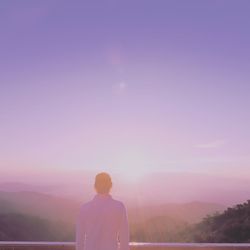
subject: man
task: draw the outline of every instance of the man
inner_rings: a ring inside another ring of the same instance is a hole
[[[121,202],[113,199],[110,193],[112,185],[111,177],[106,173],[103,172],[96,175],[95,180],[95,189],[97,193],[91,201],[81,206],[76,225],[76,250],[129,250],[129,232],[127,215],[125,205]]]

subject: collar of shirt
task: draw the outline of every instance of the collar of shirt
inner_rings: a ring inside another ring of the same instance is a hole
[[[94,198],[94,200],[105,200],[110,199],[113,197],[109,194],[96,194]]]

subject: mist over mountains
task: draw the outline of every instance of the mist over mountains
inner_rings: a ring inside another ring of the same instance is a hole
[[[79,209],[80,203],[73,200],[68,199],[40,193],[28,191],[12,192],[8,192],[0,191],[0,213],[19,213],[29,215],[36,216],[50,220],[55,221],[62,221],[66,223],[74,223],[78,209]]]
[[[14,186],[16,189],[32,189],[33,186],[12,183],[12,185],[0,185],[2,189],[12,187],[11,191],[0,191],[0,221],[2,225],[0,228],[0,240],[40,240],[63,241],[74,241],[75,237],[75,224],[81,204],[89,199],[83,197],[82,201],[77,200],[45,193],[48,189],[41,189],[44,193],[29,191],[14,191]],[[174,203],[153,203],[147,204],[126,202],[127,207],[130,227],[131,241],[154,242],[179,242],[196,240],[195,235],[198,243],[201,236],[197,232],[197,228],[201,226],[205,218],[221,213],[226,210],[226,206],[222,204],[197,201],[192,202]],[[118,198],[114,194],[113,198]],[[26,231],[22,231],[24,227]]]
[[[0,219],[3,224],[10,225],[0,230],[0,236],[1,240],[59,240],[74,241],[75,224],[79,209],[82,202],[74,200],[37,192],[25,191],[14,192],[0,191]],[[127,207],[132,241],[161,241],[165,239],[174,240],[178,239],[180,231],[185,229],[189,225],[200,221],[206,216],[213,213],[223,211],[225,207],[219,204],[195,202],[181,204],[173,203],[167,203],[162,205],[138,206],[135,204],[128,204]],[[22,232],[22,228],[26,228],[28,233],[31,230],[31,234]],[[12,233],[16,231],[21,231],[18,235]],[[167,238],[163,237],[163,232],[167,234]],[[49,236],[47,232],[51,232]]]
[[[140,206],[157,205],[168,203],[187,203],[197,201],[208,203],[217,203],[230,206],[243,202],[250,198],[250,182],[247,178],[227,177],[217,175],[209,175],[202,173],[193,173],[164,172],[160,173],[153,173],[142,176],[132,181],[115,174],[113,176],[113,185],[112,192],[113,196],[124,201],[128,205]],[[54,178],[46,178],[46,176],[40,176],[39,181],[34,178],[27,178],[23,180],[20,178],[11,182],[0,180],[0,191],[14,192],[25,191],[35,192],[49,194],[82,202],[86,201],[91,199],[95,193],[93,186],[93,182],[95,174],[91,173],[80,172],[74,173],[73,171],[69,173],[63,173]]]
[[[0,213],[22,213],[57,221],[63,221],[67,223],[74,223],[81,204],[81,202],[77,201],[41,193],[24,191],[18,192],[6,192],[0,191]],[[191,202],[189,203],[178,204],[172,203],[167,203],[163,205],[139,206],[131,204],[128,205],[128,211],[131,222],[138,223],[147,220],[156,216],[168,216],[176,220],[187,222],[196,222],[198,221],[208,214],[223,210],[225,206],[219,204],[196,202]]]

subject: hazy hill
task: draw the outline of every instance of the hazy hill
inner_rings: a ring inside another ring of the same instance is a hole
[[[223,211],[225,207],[219,204],[199,202],[191,202],[189,203],[167,203],[162,205],[140,206],[136,205],[132,206],[128,206],[128,210],[131,234],[131,240],[136,241],[182,241],[183,237],[179,234],[191,224],[198,222],[209,214],[213,214],[217,212]],[[58,231],[61,237],[71,239],[74,232],[75,221],[81,203],[77,201],[35,192],[2,192],[0,194],[0,213],[2,220],[17,223],[21,228],[23,223],[30,230],[34,222],[41,223],[41,228],[52,227],[54,232]],[[31,222],[31,226],[27,225],[24,218],[12,214],[21,214],[27,217]],[[35,234],[34,237],[45,237],[47,235],[39,234]],[[60,230],[60,225],[68,231],[64,235],[64,230]],[[14,235],[10,232],[11,238]],[[27,236],[23,235],[24,239]]]
[[[40,218],[35,216],[27,215],[12,213],[6,214],[0,214],[0,240],[3,241],[66,241],[74,239],[74,232],[72,227],[69,227],[62,223],[57,222],[57,223],[51,221],[46,219]]]
[[[217,212],[223,211],[226,207],[223,205],[214,203],[196,202],[191,202],[187,203],[172,203],[161,205],[150,206],[146,206],[138,207],[130,209],[130,214],[131,220],[135,222],[139,222],[147,220],[156,216],[167,216],[178,221],[182,221],[186,223],[195,223],[199,221],[207,215]]]
[[[58,220],[71,223],[74,222],[80,205],[80,203],[73,200],[66,199],[46,194],[43,194],[35,192],[29,192],[25,191],[21,192],[6,192],[0,191],[0,213],[7,213],[11,212],[37,216],[45,218],[52,220]]]
[[[72,199],[67,199],[55,196],[33,192],[22,191],[22,192],[0,192],[0,213],[6,213],[10,212],[21,213],[38,216],[49,219],[56,220],[60,220],[66,222],[74,223],[81,203]],[[173,203],[161,205],[141,206],[133,205],[129,204],[128,208],[129,218],[132,223],[139,223],[144,222],[152,218],[162,216],[166,216],[177,221],[181,221],[191,223],[199,221],[208,214],[218,211],[222,211],[225,207],[218,204],[198,202],[190,202],[192,203],[175,204]]]
[[[228,207],[238,203],[242,203],[250,197],[250,181],[248,176],[245,176],[245,178],[220,176],[221,175],[210,175],[202,173],[182,172],[160,172],[142,177],[140,181],[136,183],[137,187],[133,187],[134,196],[137,196],[140,202],[145,204],[148,201],[159,204],[166,203],[186,203],[192,201],[196,201],[224,204]]]
[[[33,192],[46,193],[50,193],[54,191],[57,187],[58,186],[46,185],[36,185],[19,182],[0,182],[0,191],[13,192],[28,191]]]
[[[168,216],[156,216],[140,221],[133,221],[130,226],[131,240],[131,241],[148,242],[166,242],[180,241],[178,237],[179,237],[179,232],[184,230],[187,226],[187,225],[184,221],[174,218],[172,218]]]
[[[174,203],[186,203],[195,201],[224,204],[226,206],[231,206],[238,203],[242,203],[250,197],[250,182],[248,176],[241,177],[237,176],[231,177],[226,176],[201,173],[185,172],[163,172],[148,173],[137,177],[133,180],[129,180],[119,175],[114,174],[113,179],[114,187],[112,191],[115,197],[118,197],[131,207],[136,206],[144,206]],[[81,201],[84,199],[91,199],[94,193],[93,184],[95,173],[78,172],[73,171],[61,172],[59,177],[43,176],[42,181],[31,180],[27,181],[21,179],[20,182],[6,182],[6,178],[0,177],[0,191],[11,191],[15,192],[22,191],[34,191],[40,193],[44,193],[75,200]]]

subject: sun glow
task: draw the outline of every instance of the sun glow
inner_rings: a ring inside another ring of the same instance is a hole
[[[126,181],[135,181],[142,176],[148,172],[149,163],[150,161],[149,157],[146,153],[139,151],[135,149],[127,149],[127,150],[120,152],[115,158],[114,167],[116,172],[122,175]]]

